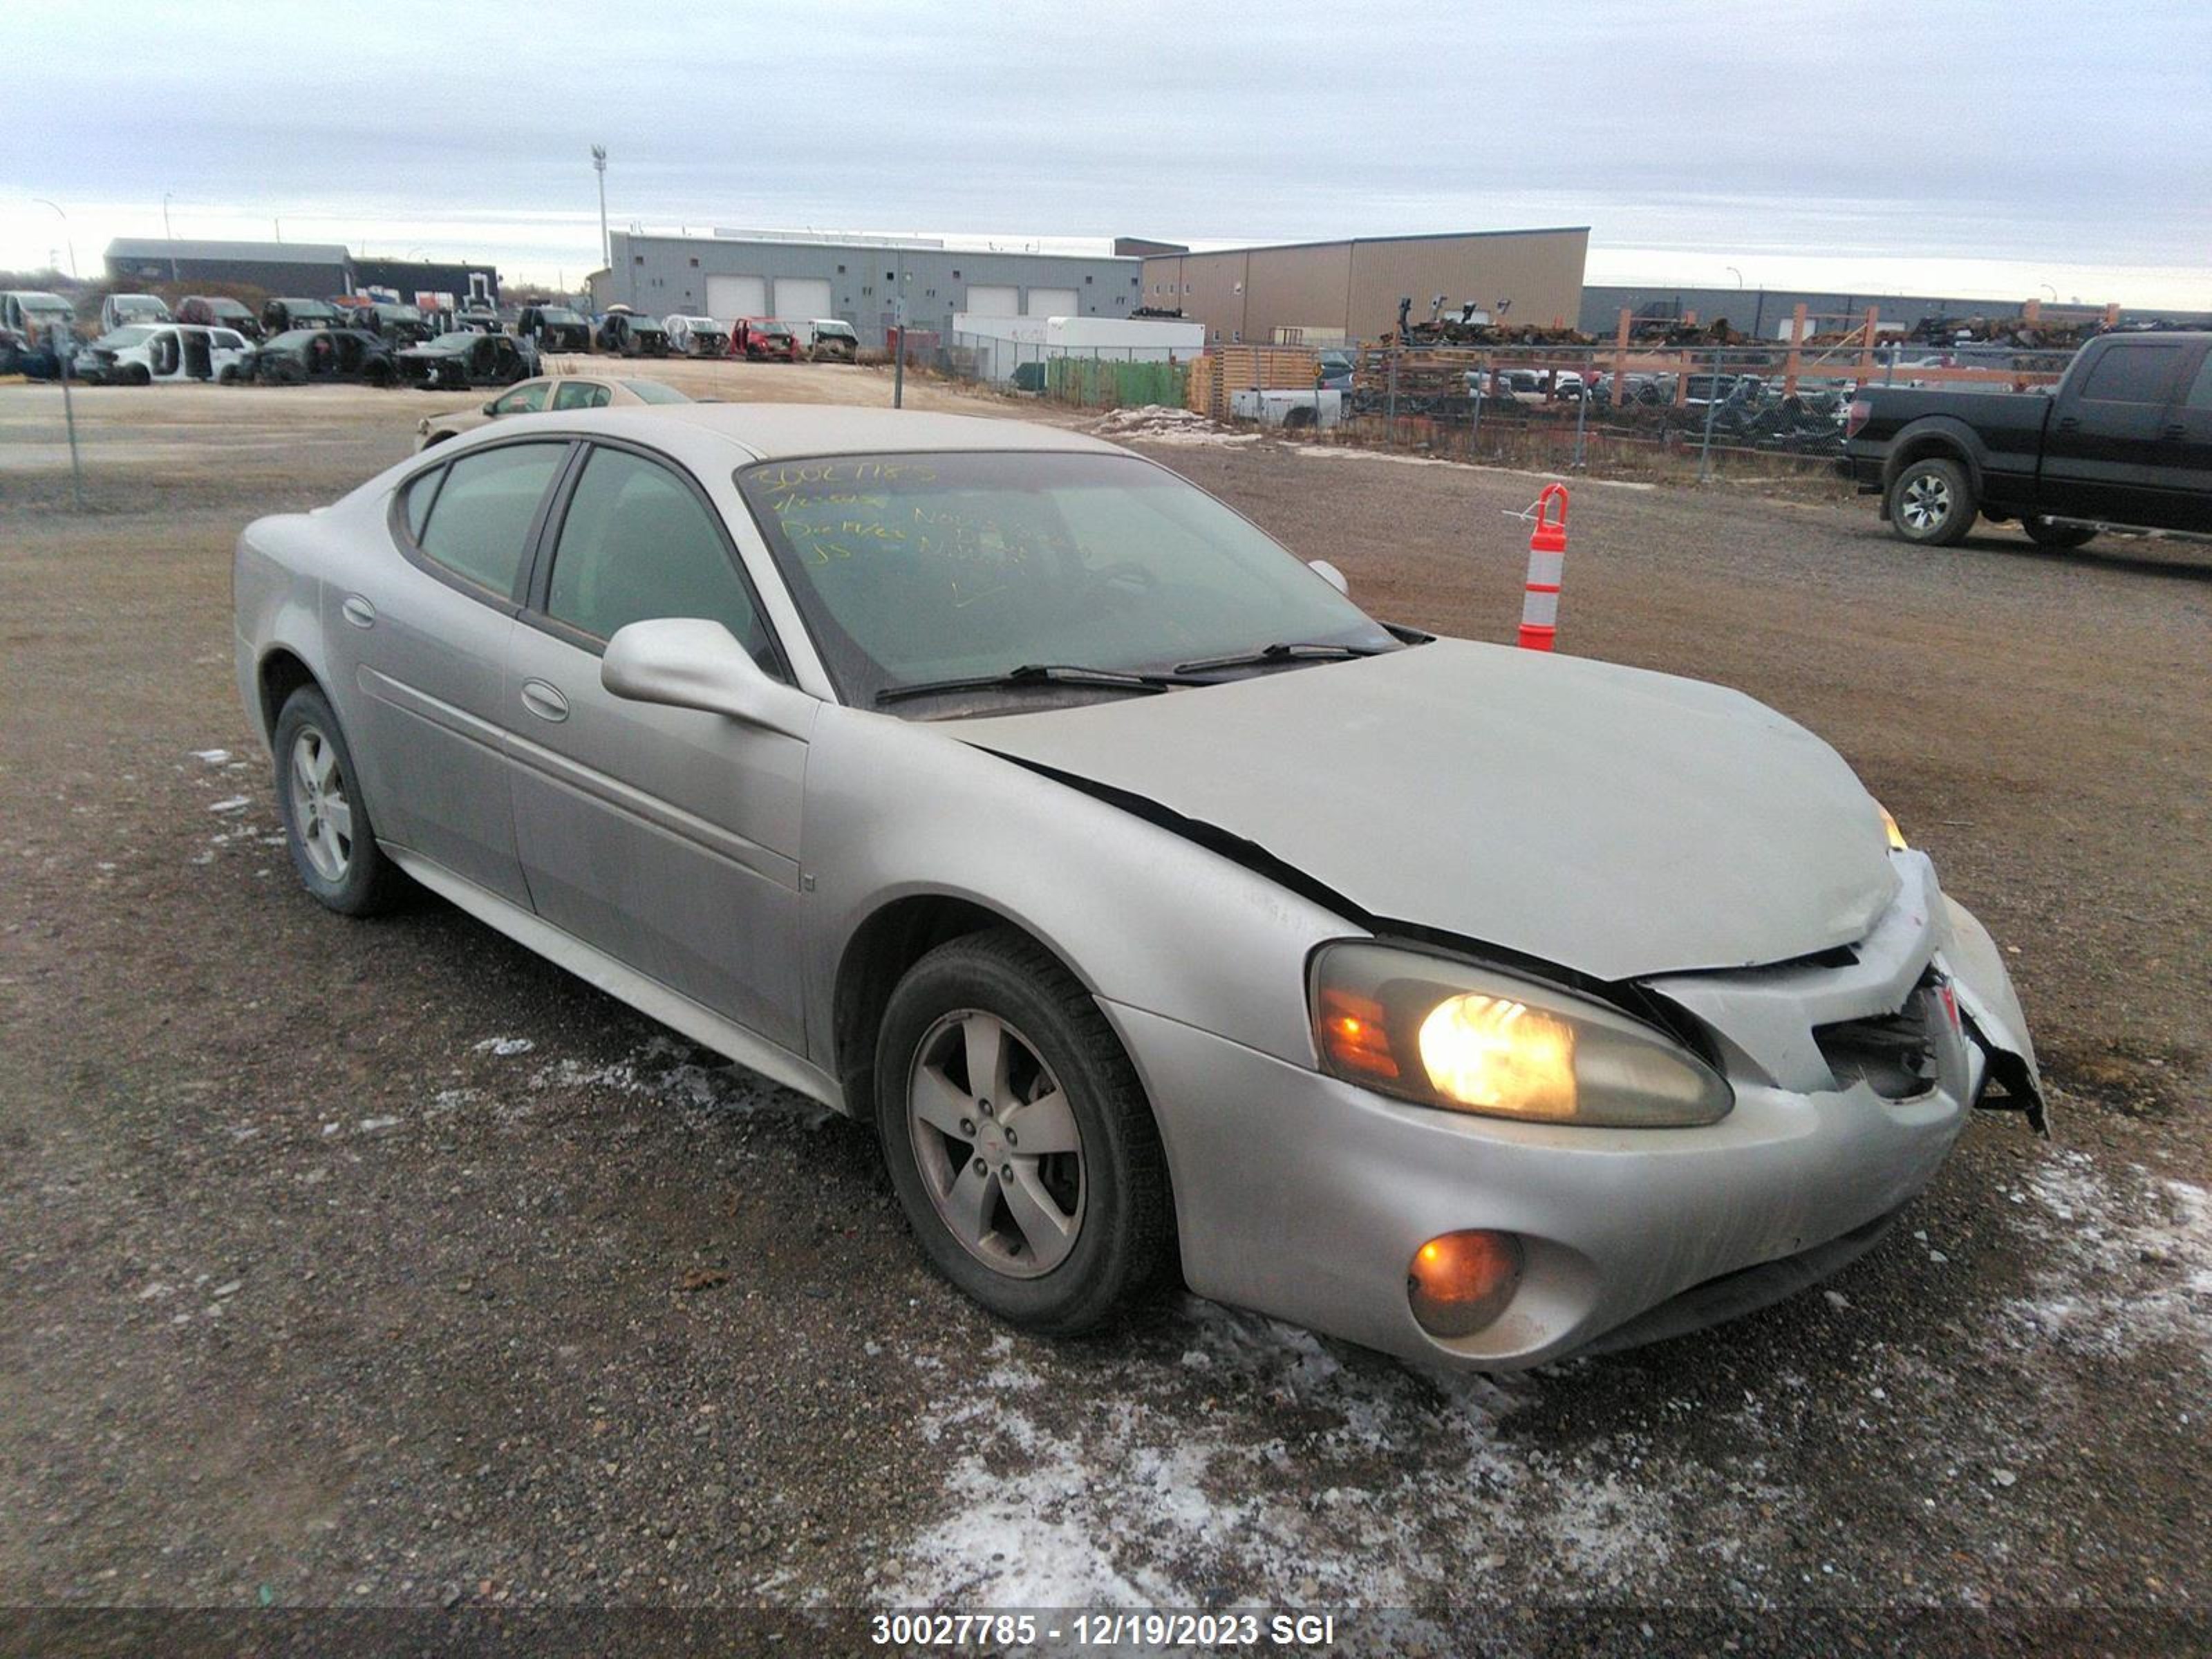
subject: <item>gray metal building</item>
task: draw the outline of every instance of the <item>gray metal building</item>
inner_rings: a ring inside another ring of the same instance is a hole
[[[204,282],[250,285],[272,294],[325,299],[348,291],[351,259],[344,246],[295,243],[120,238],[110,241],[104,258],[109,276],[119,280],[185,284]]]
[[[613,232],[611,266],[588,279],[594,308],[621,302],[653,316],[697,312],[716,317],[839,318],[853,324],[865,347],[881,347],[894,318],[894,298],[903,292],[909,330],[950,335],[957,312],[1005,315],[1125,317],[1140,305],[1141,261],[1134,258],[1011,252],[919,239],[781,235],[719,230],[705,236]]]

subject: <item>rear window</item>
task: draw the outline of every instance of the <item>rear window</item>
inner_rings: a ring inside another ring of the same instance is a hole
[[[2145,343],[2112,345],[2093,368],[2079,395],[2085,400],[2148,404],[2163,404],[2171,393],[2172,385],[2183,356],[2183,348],[2177,344]]]
[[[659,404],[682,404],[692,401],[684,394],[672,387],[655,381],[638,380],[629,380],[623,382],[623,386],[643,403]]]
[[[566,442],[510,444],[460,458],[450,464],[414,539],[421,552],[447,568],[497,595],[510,596],[515,588],[538,508],[568,452]],[[414,495],[422,491],[419,483],[409,498],[410,526],[414,518]]]

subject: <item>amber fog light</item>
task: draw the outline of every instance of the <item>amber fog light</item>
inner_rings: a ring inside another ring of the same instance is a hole
[[[1523,1251],[1518,1238],[1509,1233],[1471,1229],[1442,1235],[1424,1243],[1415,1254],[1407,1271],[1407,1295],[1413,1313],[1423,1329],[1443,1340],[1467,1336],[1488,1326],[1502,1313],[1517,1289],[1523,1267]]]

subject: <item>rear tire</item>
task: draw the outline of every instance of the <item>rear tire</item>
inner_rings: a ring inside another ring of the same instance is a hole
[[[1892,482],[1885,501],[1893,533],[1911,544],[1936,546],[1955,545],[1969,532],[1978,512],[1971,483],[1963,467],[1953,460],[1930,457],[1907,463]]]
[[[1140,1082],[1093,998],[1038,942],[1009,928],[956,939],[924,956],[895,988],[878,1036],[875,1096],[878,1128],[891,1182],[926,1258],[939,1273],[1000,1319],[1040,1332],[1067,1334],[1096,1328],[1160,1279],[1175,1261],[1173,1214],[1164,1152]],[[976,1054],[992,1056],[994,1077],[975,1076]]]
[[[310,894],[326,907],[343,915],[362,918],[389,908],[405,890],[405,878],[379,848],[349,747],[333,712],[319,689],[305,685],[289,696],[279,716],[273,738],[276,789],[293,865]]]
[[[2057,520],[2040,514],[2022,518],[2021,527],[2031,540],[2039,547],[2056,550],[2076,549],[2087,544],[2098,534],[2096,526]]]

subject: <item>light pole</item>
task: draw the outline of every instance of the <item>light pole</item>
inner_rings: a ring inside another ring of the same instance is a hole
[[[73,237],[68,228],[68,219],[65,211],[57,204],[46,198],[33,198],[35,204],[46,206],[57,213],[64,226],[64,237],[69,256],[70,276],[74,280],[78,279],[78,272],[74,252]]]
[[[1735,283],[1738,290],[1741,290],[1744,286],[1743,277],[1740,270],[1731,265],[1723,268],[1729,270],[1735,278]]]
[[[598,179],[602,236],[603,263],[611,277],[611,240],[608,228],[605,179],[607,160],[607,150],[603,144],[592,144],[591,151]]]
[[[171,282],[173,286],[179,280],[173,235],[170,220],[169,207],[172,193],[165,191],[162,201],[162,209],[164,219],[165,236],[169,245],[169,258]]]

